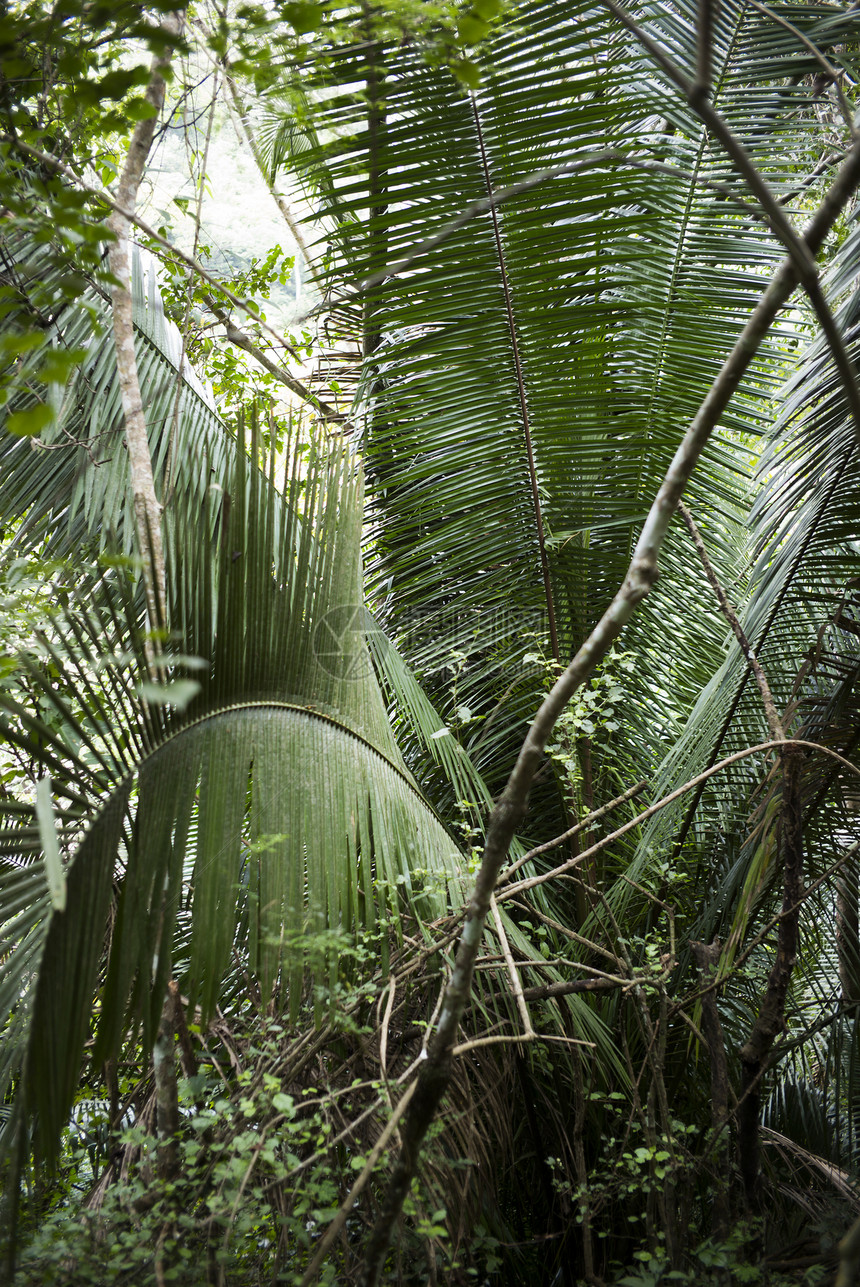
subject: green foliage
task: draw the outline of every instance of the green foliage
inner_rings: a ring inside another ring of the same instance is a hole
[[[142,1285],[164,1280],[206,1285],[219,1270],[232,1285],[259,1283],[275,1264],[283,1282],[296,1282],[320,1227],[335,1213],[339,1195],[331,1141],[336,1131],[323,1097],[310,1093],[298,1099],[282,1091],[279,1077],[249,1069],[225,1085],[214,1064],[201,1064],[198,1072],[180,1084],[180,1098],[183,1114],[177,1178],[167,1182],[156,1177],[157,1136],[136,1125],[122,1131],[109,1142],[114,1158],[125,1158],[130,1171],[124,1184],[109,1186],[95,1209],[81,1203],[90,1169],[87,1144],[73,1130],[67,1135],[57,1183],[43,1196],[36,1193],[22,1211],[21,1229],[25,1244],[17,1281],[24,1283],[82,1283],[103,1285],[133,1281]],[[285,1029],[270,1021],[254,1031],[253,1052],[259,1068],[276,1062]],[[336,1282],[337,1259],[321,1281]],[[363,1159],[350,1150],[350,1165]]]
[[[152,633],[144,617],[104,256],[106,203],[83,190],[117,178],[168,5],[19,4],[1,16],[0,518],[3,522],[0,807],[0,1075],[4,1156],[23,1172],[21,1282],[297,1282],[423,1053],[488,819],[539,700],[605,609],[625,574],[638,528],[681,437],[783,252],[695,112],[608,11],[567,0],[244,5],[179,45],[170,102],[191,104],[210,55],[241,84],[275,184],[304,183],[303,230],[327,317],[287,337],[296,365],[324,358],[330,387],[356,393],[343,438],[306,432],[275,374],[217,336],[234,325],[282,362],[263,323],[292,265],[277,243],[227,266],[203,226],[195,244],[214,286],[153,238],[132,265],[135,341],[166,547],[170,629]],[[627,1284],[778,1280],[771,1261],[830,1257],[855,1204],[860,1037],[850,1001],[853,800],[846,784],[857,750],[857,438],[826,347],[795,300],[756,357],[714,435],[688,496],[713,562],[738,609],[792,733],[839,751],[841,767],[813,755],[804,764],[806,886],[801,943],[762,1108],[763,1221],[749,1223],[731,1153],[740,1048],[760,1012],[780,906],[781,783],[766,755],[740,758],[693,793],[692,775],[763,737],[761,704],[680,525],[671,532],[653,597],[558,722],[512,857],[541,848],[499,888],[443,1122],[436,1124],[387,1273],[391,1282],[553,1282],[563,1273]],[[846,137],[835,85],[820,91],[813,41],[838,68],[849,111],[857,111],[857,18],[850,8],[791,3],[771,12],[724,0],[712,37],[713,98],[797,224],[815,209]],[[189,1027],[176,1170],[165,1179],[150,1060],[169,978]],[[734,932],[719,978],[731,1121],[716,1138],[700,976],[689,943]],[[851,206],[824,250],[825,284],[853,360],[857,355],[860,222]],[[321,1281],[354,1283],[365,1230],[391,1165],[382,1158],[323,1268]],[[683,0],[639,13],[651,37],[688,72],[697,60],[697,7]],[[641,778],[648,804],[679,790],[651,822],[635,819],[640,797],[556,839]],[[87,1100],[105,1103],[88,1138],[74,1125]],[[195,192],[205,193],[200,140],[189,143]]]
[[[268,320],[260,302],[268,300],[274,284],[286,285],[295,261],[277,244],[270,247],[263,258],[254,258],[235,276],[219,275],[219,281],[229,294],[192,273],[181,261],[164,255],[158,243],[148,243],[152,252],[162,257],[163,279],[159,288],[166,315],[182,332],[187,360],[211,387],[223,420],[234,426],[251,400],[257,407],[261,422],[261,437],[264,448],[284,453],[290,434],[291,404],[284,405],[284,386],[272,372],[262,368],[241,350],[212,335],[213,305],[265,352],[267,340],[261,324]],[[313,337],[306,329],[301,335],[285,335],[286,342],[308,359],[314,351]],[[197,261],[211,267],[212,248],[205,244],[197,245]],[[251,316],[236,313],[230,295],[248,302]],[[170,230],[162,227],[159,232],[164,237]],[[277,427],[273,442],[271,435],[273,424]]]
[[[351,930],[397,913],[402,894],[421,920],[445,910],[448,887],[460,894],[458,853],[400,760],[360,629],[332,632],[326,625],[343,602],[360,603],[359,557],[360,485],[347,458],[317,458],[289,506],[263,477],[240,463],[229,509],[220,500],[221,554],[214,566],[208,549],[209,518],[175,532],[173,623],[184,621],[183,643],[192,658],[207,657],[204,670],[177,655],[168,688],[134,684],[146,667],[132,618],[112,641],[119,663],[100,668],[107,701],[88,680],[84,709],[76,710],[52,691],[55,675],[68,692],[94,659],[81,646],[83,618],[92,647],[128,607],[128,585],[122,576],[101,581],[102,614],[59,620],[50,678],[25,657],[22,665],[61,715],[58,729],[40,728],[57,799],[80,801],[82,788],[92,800],[88,831],[81,841],[76,812],[58,806],[69,893],[69,914],[48,911],[51,867],[42,865],[40,830],[10,835],[18,861],[0,872],[3,917],[18,904],[20,862],[36,880],[44,872],[43,913],[21,927],[20,952],[28,938],[41,959],[32,1015],[15,1014],[16,959],[0,967],[11,1023],[6,1086],[25,1060],[46,1073],[27,1077],[27,1100],[39,1109],[41,1147],[49,1156],[71,1100],[101,967],[100,955],[114,871],[121,879],[106,966],[104,1011],[94,1030],[102,1057],[116,1057],[129,1023],[142,1022],[147,1043],[157,1023],[158,999],[173,969],[209,1020],[240,946],[264,996],[297,1015],[306,963],[284,958],[284,947],[322,920]],[[27,754],[33,745],[27,707],[11,693],[0,716],[6,737]],[[178,576],[196,567],[196,594],[189,599]],[[322,762],[332,773],[321,781],[311,767]],[[183,915],[181,890],[190,886],[191,900]],[[265,604],[265,617],[254,618],[254,606]],[[123,834],[126,813],[135,838]],[[321,646],[331,635],[334,653]]]

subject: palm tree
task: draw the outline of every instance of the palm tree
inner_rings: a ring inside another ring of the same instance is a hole
[[[0,992],[11,1027],[3,1073],[19,1093],[7,1140],[35,1120],[39,1148],[50,1155],[73,1097],[97,991],[96,1058],[113,1057],[137,1022],[151,1044],[172,973],[205,1025],[239,962],[297,1018],[305,961],[286,947],[313,921],[352,929],[404,910],[425,923],[463,900],[462,865],[449,831],[468,800],[479,836],[544,689],[588,637],[625,575],[642,521],[682,435],[784,254],[741,179],[641,35],[691,77],[706,45],[687,6],[659,6],[626,28],[624,12],[551,1],[512,12],[476,55],[484,74],[475,91],[386,29],[362,29],[270,96],[269,162],[303,174],[329,239],[329,303],[361,339],[366,356],[356,409],[361,451],[295,452],[280,489],[248,445],[231,437],[180,358],[152,288],[139,290],[137,313],[153,458],[173,497],[165,526],[173,639],[166,642],[167,687],[149,687],[135,568],[96,574],[68,602],[4,699],[3,732],[51,780],[53,800],[8,801],[1,921],[12,925]],[[687,941],[723,935],[748,972],[726,972],[725,1042],[730,1055],[755,1025],[770,961],[755,939],[779,900],[780,787],[763,752],[721,773],[589,859],[575,894],[562,881],[516,890],[493,946],[531,962],[541,941],[567,999],[535,998],[565,1039],[599,1042],[597,1056],[535,1054],[500,1063],[529,1124],[509,1142],[519,1166],[545,1185],[551,1158],[562,1167],[561,1198],[542,1192],[524,1219],[525,1237],[557,1223],[577,1185],[582,1231],[562,1240],[566,1274],[607,1272],[642,1242],[617,1234],[600,1258],[593,1232],[635,1206],[602,1156],[603,1114],[622,1099],[618,1135],[641,1129],[646,1181],[657,1186],[662,1151],[690,1182],[690,1205],[646,1196],[640,1210],[656,1265],[660,1225],[676,1268],[689,1245],[710,1232],[711,1157],[695,1157],[660,1101],[685,1075],[698,976]],[[799,299],[768,334],[711,439],[686,495],[721,583],[728,588],[793,734],[853,756],[854,629],[846,583],[854,576],[853,425],[832,359]],[[523,824],[523,848],[547,842],[642,778],[655,801],[730,754],[768,739],[757,692],[704,580],[697,552],[678,524],[663,547],[660,584],[561,726]],[[849,142],[835,106],[855,89],[856,17],[838,7],[722,5],[707,43],[714,104],[789,212],[812,212]],[[46,447],[68,430],[79,445],[57,453],[5,438],[0,504],[20,546],[64,556],[87,540],[115,552],[133,552],[117,395],[107,349],[95,338]],[[807,777],[808,882],[840,860],[852,825],[816,758]],[[804,956],[787,1003],[801,1051],[840,988],[825,942]],[[858,237],[841,227],[827,287],[850,351]],[[811,1057],[766,1117],[769,1129],[809,1146],[786,1104],[813,1104]],[[685,1087],[683,1125],[707,1130],[714,1087],[703,1059]],[[653,991],[574,992],[583,975],[653,975]],[[825,1066],[841,1070],[853,1028],[837,1004]],[[610,825],[596,821],[562,852],[572,861]],[[10,244],[16,272],[25,283],[39,250]],[[367,578],[360,572],[362,466],[366,479]],[[831,97],[818,96],[822,61],[842,67]],[[830,1104],[854,1121],[836,1073]],[[494,1184],[499,1218],[512,1200],[501,1173]],[[365,587],[376,623],[364,642]],[[535,856],[525,875],[539,876],[553,860]],[[59,319],[55,332],[71,345],[73,320]],[[834,894],[826,881],[816,894],[826,915]],[[190,922],[179,890],[193,887]]]
[[[244,914],[248,951],[266,997],[279,985],[283,959],[278,936],[290,941],[319,919],[348,929],[398,909],[397,888],[405,885],[411,907],[428,918],[445,908],[448,881],[459,887],[456,847],[425,801],[399,755],[365,641],[359,555],[362,481],[350,452],[298,451],[288,443],[287,486],[279,491],[203,401],[199,383],[184,376],[172,506],[166,527],[173,627],[179,645],[168,644],[161,684],[150,680],[140,621],[139,578],[123,559],[85,580],[22,659],[22,680],[54,710],[39,720],[13,686],[4,696],[3,734],[50,777],[53,821],[33,806],[6,805],[12,821],[3,875],[14,907],[27,884],[27,914],[14,927],[18,948],[4,963],[6,1010],[32,1039],[40,1028],[51,1049],[37,1060],[23,1036],[9,1043],[9,1076],[26,1060],[29,1106],[37,1107],[44,1148],[65,1119],[77,1078],[113,880],[122,886],[107,961],[108,980],[101,1030],[107,1055],[122,1038],[128,999],[150,1025],[175,965],[171,947],[182,879],[193,881],[190,942],[184,945],[192,1003],[211,1015],[230,965],[237,918]],[[65,555],[99,508],[98,527],[128,541],[127,489],[121,485],[78,503],[63,490],[82,486],[71,459],[61,476],[46,450],[35,457],[23,536],[60,552]],[[176,334],[158,311],[154,293],[139,314],[147,384],[163,394],[153,413],[155,460],[165,461],[176,374]],[[87,361],[78,376],[85,395],[52,432],[55,442],[70,422],[88,426],[120,474],[124,457],[116,449],[122,420],[109,363],[94,388]],[[39,961],[33,1027],[18,1002],[22,954]],[[66,862],[58,894],[49,869],[31,859],[55,845],[45,831],[54,829]],[[5,448],[29,465],[29,443],[6,438]],[[104,365],[104,339],[92,343],[91,362]],[[19,487],[14,465],[6,477]],[[301,990],[289,986],[296,1007]]]
[[[532,5],[499,33],[474,94],[426,67],[415,48],[367,41],[326,64],[326,92],[317,115],[318,146],[287,151],[288,130],[273,123],[271,161],[303,165],[336,238],[331,288],[336,303],[360,297],[365,338],[364,437],[376,541],[369,574],[381,616],[495,791],[501,787],[536,704],[535,622],[550,670],[574,654],[606,608],[630,561],[634,536],[683,433],[784,249],[746,195],[750,160],[764,174],[777,201],[802,213],[842,152],[821,142],[820,70],[837,43],[857,41],[851,14],[724,6],[709,37],[684,6],[659,6],[635,22],[623,9]],[[688,492],[719,579],[744,609],[744,622],[788,719],[814,699],[816,715],[793,728],[851,751],[854,736],[834,724],[833,709],[844,710],[854,672],[851,630],[839,605],[854,568],[852,489],[841,490],[853,457],[852,412],[829,349],[819,340],[786,394],[779,387],[810,324],[799,310],[772,329],[715,431]],[[725,627],[687,535],[678,529],[661,552],[661,583],[624,638],[635,664],[629,678],[609,666],[557,749],[559,789],[533,792],[525,827],[537,841],[567,828],[572,806],[598,804],[616,792],[610,774],[651,777],[658,798],[731,753],[769,736],[741,646],[725,646]],[[654,921],[629,879],[666,893],[678,862],[705,892],[704,909],[688,890],[685,914],[695,937],[721,932],[742,943],[755,899],[760,914],[773,905],[778,797],[771,792],[749,843],[749,810],[768,768],[752,759],[660,813],[631,851],[618,844],[576,910],[586,932],[611,934],[602,906],[629,929]],[[838,857],[851,824],[832,796],[819,789],[807,836],[817,854]],[[706,49],[714,100],[735,150],[723,153],[694,91]],[[841,234],[843,246],[827,287],[838,302],[856,276],[856,241]],[[755,1026],[757,988],[769,968],[762,957],[732,1038]],[[415,629],[428,604],[448,630]],[[855,329],[847,303],[838,320],[849,343]],[[747,170],[734,171],[738,142],[745,147]],[[689,955],[672,989],[688,987]]]

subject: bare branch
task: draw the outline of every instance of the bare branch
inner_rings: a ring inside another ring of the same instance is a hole
[[[787,742],[783,739],[764,742],[737,752],[713,765],[668,794],[612,833],[551,871],[518,882],[507,888],[502,887],[497,894],[498,899],[506,899],[563,875],[576,867],[583,861],[606,848],[674,801],[734,763],[755,754],[780,749],[787,745],[815,750],[834,759],[855,775],[860,776],[859,769],[830,748],[820,744],[793,738]]]
[[[797,39],[817,61],[828,83],[833,83],[836,88],[840,111],[851,137],[856,139],[858,135],[851,110],[842,85],[843,73],[832,65],[821,50],[816,46],[800,28],[759,0],[750,0],[751,6],[766,16],[772,21],[794,35]]]
[[[254,343],[252,337],[235,326],[226,310],[219,306],[216,300],[210,296],[206,296],[205,301],[209,309],[224,327],[227,340],[249,354],[268,372],[304,401],[320,411],[325,418],[332,423],[342,425],[349,425],[348,417],[316,395],[282,366],[272,361],[270,357]]]
[[[648,785],[647,780],[642,780],[619,796],[597,809],[591,812],[563,833],[556,837],[533,848],[505,869],[503,880],[507,881],[518,869],[536,857],[557,847],[583,830],[589,828],[598,820],[611,811],[639,795]]]
[[[534,986],[523,990],[523,996],[526,1001],[533,1001],[544,1000],[572,994],[608,991],[613,991],[630,986],[630,980],[620,980],[605,978],[586,978],[588,979],[565,980],[550,984]]]
[[[391,278],[401,275],[442,244],[473,219],[489,212],[515,197],[562,177],[579,173],[610,163],[618,163],[634,169],[663,174],[688,181],[692,178],[697,185],[717,192],[756,218],[762,217],[758,208],[748,203],[729,187],[702,175],[690,176],[674,166],[648,158],[635,156],[620,149],[603,149],[588,156],[535,172],[516,182],[471,203],[437,232],[419,243],[411,252],[367,277],[354,288],[329,296],[325,307],[332,308],[359,300],[368,292]],[[315,309],[298,316],[297,324],[307,320]]]
[[[417,1080],[411,1083],[401,1097],[382,1133],[371,1151],[363,1168],[321,1240],[316,1252],[300,1282],[299,1287],[308,1287],[313,1282],[317,1272],[335,1239],[340,1232],[353,1208],[356,1199],[366,1184],[377,1162],[414,1094],[417,1084]]]
[[[70,167],[55,157],[25,143],[16,136],[0,131],[0,142],[6,142],[25,155],[44,164],[68,180],[75,188],[102,203],[110,210],[121,214],[148,238],[179,262],[191,269],[198,277],[214,288],[239,310],[252,319],[269,335],[275,346],[287,352],[297,361],[301,358],[294,345],[259,315],[258,311],[252,303],[237,296],[217,277],[196,260],[171,243],[135,213],[123,211],[108,189],[97,187],[85,181]]]
[[[710,97],[711,89],[711,50],[713,39],[714,11],[719,0],[699,0],[698,8],[696,92],[705,97]]]
[[[174,447],[178,430],[181,404],[182,378],[193,296],[193,280],[190,272],[186,278],[184,318],[181,333],[181,347],[175,382],[174,408],[164,474],[165,507],[170,503],[173,490],[171,480]],[[203,154],[200,166],[194,217],[194,234],[192,248],[193,257],[197,257],[201,229],[204,192],[218,89],[218,78],[217,73],[214,78],[212,94],[208,112]]]
[[[665,52],[616,0],[604,0],[606,7],[637,39],[685,96],[704,124],[719,140],[740,174],[759,201],[772,230],[786,248],[798,272],[798,279],[806,291],[830,348],[854,423],[856,435],[860,441],[860,389],[854,367],[846,349],[837,324],[822,291],[812,250],[808,243],[797,235],[784,210],[743,145],[697,84],[692,83]],[[856,131],[851,137],[857,139]]]
[[[238,137],[247,144],[262,176],[299,250],[312,274],[316,274],[315,264],[300,225],[293,215],[288,204],[281,193],[277,191],[270,179],[243,103],[234,79],[228,72],[225,77],[230,97],[225,100]]]
[[[522,984],[514,962],[511,950],[499,912],[495,897],[491,897],[490,903],[495,927],[500,943],[511,982],[513,992],[523,1025],[525,1033],[529,1035],[534,1035],[534,1031],[530,1016],[524,1000]]]

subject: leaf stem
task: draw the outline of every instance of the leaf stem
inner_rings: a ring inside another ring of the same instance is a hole
[[[512,295],[496,205],[490,205],[489,209],[500,272],[507,324],[510,339],[522,426],[526,449],[528,473],[534,509],[542,576],[547,609],[552,654],[555,661],[561,663],[553,594],[531,432],[530,419],[519,340],[514,314]],[[471,102],[483,175],[488,194],[492,196],[493,188],[483,131],[476,96],[471,94]]]
[[[721,610],[728,621],[753,672],[759,687],[771,736],[776,741],[785,741],[784,728],[778,715],[770,686],[758,659],[717,577],[698,528],[687,506],[681,499],[678,509],[697,549],[707,578],[715,593]]]

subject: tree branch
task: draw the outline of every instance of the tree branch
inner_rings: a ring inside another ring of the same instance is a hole
[[[781,748],[786,744],[784,740],[770,740],[734,753],[706,769],[653,804],[612,833],[550,871],[520,881],[506,888],[504,884],[496,896],[500,899],[507,899],[565,874],[593,855],[608,847],[671,803],[702,784],[730,765],[752,755]],[[795,748],[814,750],[832,758],[856,775],[860,775],[860,770],[829,747],[802,739],[792,738],[789,743]]]
[[[401,275],[442,244],[473,219],[498,208],[501,204],[558,178],[579,173],[613,162],[650,172],[664,174],[689,181],[691,177],[676,167],[656,160],[631,155],[620,149],[603,149],[588,156],[535,172],[518,181],[469,204],[438,231],[422,241],[406,255],[365,278],[357,287],[329,297],[326,303],[328,308],[355,301],[390,278]],[[704,176],[697,175],[692,178],[697,185],[717,192],[756,218],[762,218],[761,212],[727,186]],[[307,320],[314,309],[298,316],[297,323]]]
[[[421,1146],[450,1080],[451,1056],[459,1025],[469,999],[474,968],[493,892],[515,830],[525,811],[529,790],[554,724],[576,690],[591,675],[656,581],[658,557],[676,507],[714,428],[771,325],[797,284],[799,273],[793,258],[784,261],[758,304],[679,445],[643,527],[627,576],[606,612],[553,687],[537,713],[506,786],[489,819],[484,852],[458,946],[453,973],[445,991],[441,1015],[402,1128],[403,1146],[392,1173],[388,1189],[366,1249],[363,1282],[369,1287],[377,1283],[391,1235],[416,1168]],[[804,234],[806,252],[816,253],[838,213],[860,181],[860,148],[855,146]]]
[[[513,874],[534,858],[559,846],[572,837],[588,827],[611,811],[639,795],[648,785],[647,780],[642,780],[614,799],[588,814],[567,830],[554,838],[530,850],[505,869],[503,880],[508,881]]]
[[[584,979],[560,981],[550,984],[534,986],[522,991],[523,998],[526,1002],[544,1000],[572,994],[608,991],[613,991],[630,986],[630,981],[605,978],[589,978]]]
[[[836,87],[840,111],[851,137],[856,140],[859,134],[854,124],[852,113],[841,83],[842,73],[831,64],[824,54],[806,35],[800,28],[759,0],[749,0],[752,7],[786,30],[792,33],[796,38],[818,62],[828,82],[832,82]]]
[[[267,371],[304,401],[320,411],[327,420],[335,424],[350,425],[349,418],[316,395],[282,366],[272,361],[254,342],[251,336],[235,326],[226,310],[219,306],[212,296],[206,295],[205,301],[208,308],[224,327],[227,340],[249,354]]]
[[[729,1081],[724,1036],[716,1001],[715,989],[709,988],[702,996],[702,1025],[709,1055],[711,1086],[711,1118],[715,1142],[720,1140],[729,1117]],[[725,1152],[725,1156],[717,1159],[718,1182],[714,1200],[714,1236],[721,1239],[727,1236],[730,1222],[729,1185],[729,1158],[724,1145],[720,1145],[720,1153]],[[711,943],[691,942],[690,947],[705,982],[711,981],[717,973],[721,947],[719,939]]]
[[[610,12],[632,33],[684,95],[704,124],[719,140],[740,174],[759,201],[772,230],[786,248],[798,272],[798,279],[806,291],[830,348],[854,423],[856,436],[860,441],[860,393],[854,368],[831,310],[823,294],[812,250],[806,241],[797,235],[784,210],[743,145],[709,101],[705,88],[689,80],[665,52],[616,0],[602,0]],[[852,130],[852,136],[856,145],[857,134]]]
[[[511,982],[512,989],[526,1035],[534,1037],[534,1029],[525,1003],[522,983],[518,974],[508,940],[495,898],[491,896],[490,905],[495,928],[500,944]]]
[[[109,191],[86,182],[73,169],[57,158],[25,143],[15,135],[0,131],[0,142],[7,143],[23,154],[47,166],[68,180],[73,187],[100,202],[110,210],[119,213],[153,242],[194,272],[197,276],[219,292],[235,307],[248,316],[269,335],[276,346],[283,349],[298,361],[300,356],[294,346],[270,324],[261,318],[258,311],[252,304],[236,295],[219,279],[195,259],[170,242],[147,223],[136,213],[123,210]]]
[[[228,69],[225,76],[229,97],[225,100],[238,137],[248,145],[260,173],[312,275],[316,277],[316,267],[300,225],[296,220],[282,194],[276,191],[273,183],[270,179],[237,86]]]
[[[770,972],[751,1033],[740,1052],[742,1074],[738,1118],[738,1148],[747,1204],[752,1213],[758,1209],[759,1147],[759,1131],[761,1080],[766,1068],[766,1060],[774,1041],[785,1029],[785,1004],[796,956],[803,873],[802,804],[798,750],[790,742],[782,754],[783,774],[779,837],[784,874],[782,916],[779,923],[776,957]]]

